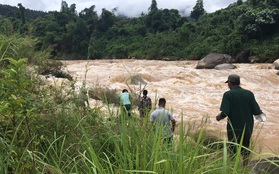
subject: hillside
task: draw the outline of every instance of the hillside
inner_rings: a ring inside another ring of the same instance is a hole
[[[46,13],[42,12],[36,12],[36,15],[29,16],[30,13],[35,11],[25,9],[19,15],[16,11],[15,6],[10,13],[7,6],[1,6],[6,8],[4,15],[17,18],[17,22],[13,19],[8,19],[0,26],[7,32],[12,27],[14,31],[19,33],[23,36],[29,35],[37,38],[39,42],[36,48],[42,50],[47,49],[51,49],[53,58],[64,59],[90,59],[113,58],[121,59],[132,57],[139,59],[155,59],[159,60],[163,59],[174,60],[199,59],[211,52],[215,52],[228,54],[234,57],[244,50],[248,50],[249,55],[260,57],[260,62],[272,62],[279,57],[279,5],[277,1],[273,0],[260,1],[258,0],[249,0],[244,2],[239,0],[225,8],[212,13],[206,13],[203,8],[199,9],[192,9],[198,11],[189,17],[182,16],[177,9],[158,9],[155,0],[152,0],[151,5],[147,14],[143,14],[139,17],[128,18],[122,16],[118,16],[112,11],[105,9],[98,16],[94,5],[83,10],[78,15],[75,8],[75,4],[68,5],[66,1],[61,1],[61,12],[55,11]],[[26,16],[26,24],[23,17]],[[204,1],[199,1],[196,3],[201,3]]]
[[[20,11],[18,7],[8,5],[4,5],[0,4],[0,15],[10,18],[20,18]],[[35,19],[40,17],[44,17],[47,13],[47,12],[33,10],[29,9],[25,9],[25,16],[27,21],[32,20],[30,19]]]

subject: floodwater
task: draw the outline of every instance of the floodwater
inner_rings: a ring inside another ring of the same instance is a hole
[[[254,145],[259,148],[262,153],[279,153],[279,76],[275,74],[277,72],[271,64],[235,64],[238,69],[228,70],[200,69],[194,69],[198,61],[169,61],[147,60],[123,59],[119,60],[113,59],[104,59],[100,60],[81,60],[63,61],[67,69],[72,76],[77,79],[77,85],[81,85],[85,79],[88,88],[98,86],[107,87],[119,90],[119,94],[125,88],[133,90],[137,94],[144,85],[144,84],[131,85],[131,76],[139,76],[146,84],[145,88],[149,91],[149,95],[155,104],[154,100],[163,97],[167,100],[167,108],[171,110],[176,120],[180,121],[182,116],[185,122],[193,123],[198,122],[207,117],[207,127],[212,132],[225,137],[226,129],[226,120],[216,121],[215,116],[219,113],[219,109],[223,93],[229,89],[226,83],[227,76],[233,73],[238,74],[241,78],[241,87],[252,91],[262,110],[267,116],[267,120],[262,123],[255,120],[255,127],[253,135],[255,140]],[[134,112],[138,112],[135,107]]]

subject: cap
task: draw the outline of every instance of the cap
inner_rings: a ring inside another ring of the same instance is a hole
[[[231,82],[240,83],[240,77],[236,74],[232,74],[228,76],[228,79],[225,83]]]

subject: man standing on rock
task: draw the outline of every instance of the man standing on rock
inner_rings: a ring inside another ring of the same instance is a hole
[[[228,141],[233,142],[229,144],[229,149],[232,154],[236,154],[237,150],[237,146],[232,143],[240,144],[243,135],[242,146],[249,148],[251,136],[253,131],[254,121],[253,115],[258,115],[262,113],[262,112],[256,100],[255,99],[254,95],[251,91],[244,89],[240,87],[240,78],[237,74],[232,74],[228,76],[228,80],[224,83],[227,83],[230,90],[224,93],[223,96],[220,108],[220,113],[216,116],[216,120],[219,121],[227,117],[228,118],[227,127],[227,131]],[[241,152],[243,159],[243,165],[246,166],[248,165],[250,151],[242,147]]]

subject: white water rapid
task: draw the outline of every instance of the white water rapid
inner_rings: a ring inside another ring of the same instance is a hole
[[[219,113],[219,109],[223,93],[229,89],[225,82],[228,76],[233,73],[238,74],[241,78],[241,86],[246,89],[250,90],[254,93],[255,97],[264,113],[267,115],[267,119],[264,123],[260,123],[255,119],[255,127],[253,135],[258,137],[256,142],[256,146],[261,146],[263,152],[271,152],[277,154],[279,153],[279,77],[276,73],[277,72],[272,66],[272,64],[234,64],[238,68],[231,70],[195,69],[197,61],[168,61],[146,60],[123,59],[119,60],[109,59],[102,60],[83,60],[63,61],[67,69],[72,76],[77,79],[77,85],[80,85],[85,80],[88,87],[99,86],[108,87],[112,89],[118,89],[119,93],[125,88],[129,89],[127,83],[135,92],[139,92],[139,85],[133,85],[129,84],[130,77],[136,75],[141,77],[147,84],[146,88],[149,92],[149,95],[154,103],[155,98],[165,97],[167,101],[167,108],[171,110],[175,118],[180,121],[182,115],[185,122],[194,120],[198,121],[205,117],[208,117],[208,128],[214,132],[219,133],[219,132],[226,133],[226,119],[219,122],[215,121],[215,116]],[[137,108],[133,109],[136,113]]]

